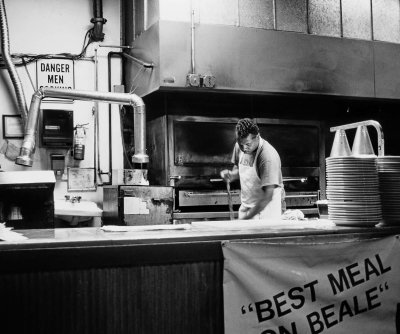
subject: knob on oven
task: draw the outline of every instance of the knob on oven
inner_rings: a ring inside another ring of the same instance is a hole
[[[182,177],[179,175],[174,175],[176,176],[171,176],[169,177],[170,181],[170,186],[174,187],[175,186],[175,182],[180,180]]]

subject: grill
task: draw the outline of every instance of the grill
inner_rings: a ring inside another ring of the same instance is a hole
[[[148,122],[147,142],[150,159],[148,176],[150,184],[168,186],[172,186],[174,190],[174,212],[173,216],[174,220],[229,219],[228,199],[226,187],[219,174],[222,169],[234,167],[231,162],[232,153],[235,142],[235,128],[238,118],[218,118],[194,116],[187,116],[165,115]],[[270,142],[277,150],[281,157],[287,208],[300,208],[307,214],[317,213],[316,201],[325,191],[325,158],[321,124],[314,121],[297,121],[258,118],[256,121],[260,129],[261,136]],[[240,204],[240,185],[238,181],[231,184],[232,202],[235,212]]]

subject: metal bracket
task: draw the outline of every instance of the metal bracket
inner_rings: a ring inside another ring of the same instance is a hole
[[[384,136],[382,128],[379,122],[372,120],[368,120],[366,121],[358,122],[329,128],[331,132],[335,132],[338,130],[345,130],[357,128],[359,126],[372,126],[376,129],[377,133],[378,147],[378,156],[384,156]]]

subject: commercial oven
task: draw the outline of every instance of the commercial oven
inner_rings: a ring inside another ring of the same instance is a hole
[[[234,166],[231,162],[232,154],[235,143],[235,127],[239,118],[165,115],[148,122],[147,140],[148,152],[150,159],[148,175],[150,184],[155,185],[168,185],[174,188],[174,209],[173,218],[178,220],[229,219],[228,199],[225,182],[220,178],[220,171],[225,168],[230,169]],[[325,159],[323,132],[320,122],[311,121],[284,120],[261,118],[256,119],[260,129],[261,136],[270,142],[276,149],[281,156],[287,208],[300,208],[306,213],[317,213],[316,201],[325,191],[324,163]],[[232,182],[231,188],[233,207],[236,212],[240,204],[240,182]]]

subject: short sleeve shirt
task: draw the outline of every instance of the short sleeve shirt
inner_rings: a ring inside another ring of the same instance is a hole
[[[250,154],[243,154],[240,162],[239,157],[240,149],[238,144],[236,143],[233,154],[232,159],[232,163],[237,166],[240,164],[244,164],[250,166],[255,166],[257,174],[261,181],[261,187],[272,185],[283,187],[282,175],[281,170],[281,161],[279,155],[273,146],[265,140],[261,141],[260,139],[260,143],[263,143],[256,161],[254,161],[256,154],[257,150],[256,150]]]

